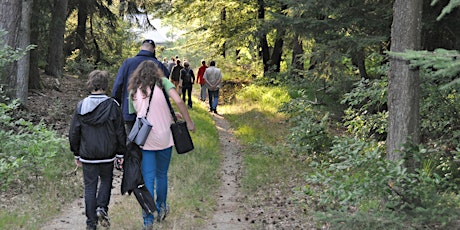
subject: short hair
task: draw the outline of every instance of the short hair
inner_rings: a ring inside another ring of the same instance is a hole
[[[213,60],[211,61],[210,62],[210,66],[215,66],[215,61]]]
[[[189,62],[186,61],[183,63],[184,67],[189,67],[190,66]]]
[[[96,70],[94,70],[88,74],[88,80],[86,84],[87,89],[89,92],[101,90],[105,90],[104,91],[108,89],[108,81],[109,75],[108,71]]]
[[[207,64],[206,63],[206,61],[204,60],[200,63],[203,65]]]
[[[154,49],[156,47],[155,42],[151,39],[147,39],[143,41],[142,44],[143,44],[147,43],[152,45]]]

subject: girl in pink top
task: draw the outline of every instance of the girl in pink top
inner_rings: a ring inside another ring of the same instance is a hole
[[[172,120],[170,111],[165,96],[162,90],[164,88],[168,95],[176,104],[180,112],[175,114],[178,119],[185,119],[188,129],[193,132],[195,131],[195,126],[189,115],[186,106],[175,89],[174,85],[168,80],[153,61],[143,61],[136,69],[131,76],[128,87],[134,108],[138,117],[142,117],[146,115],[147,107],[149,107],[149,111],[147,115],[147,119],[152,125],[152,129],[142,150],[142,174],[145,185],[154,198],[156,190],[156,202],[158,213],[158,221],[164,220],[169,211],[169,208],[166,203],[168,186],[168,171],[172,153],[172,147],[174,144],[170,128]],[[143,213],[144,225],[144,229],[153,229],[154,216],[151,214]],[[153,94],[149,105],[149,98],[153,88]]]

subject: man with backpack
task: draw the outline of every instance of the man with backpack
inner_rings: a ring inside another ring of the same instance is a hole
[[[192,100],[191,96],[192,92],[193,84],[195,81],[195,77],[192,69],[190,69],[190,65],[188,62],[184,62],[184,67],[180,72],[180,83],[182,90],[182,98],[185,103],[186,101],[186,97],[188,97],[188,99],[187,103],[189,108],[192,108]]]

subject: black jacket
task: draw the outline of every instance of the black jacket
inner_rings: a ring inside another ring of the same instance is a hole
[[[77,107],[74,114],[69,132],[70,149],[74,154],[76,158],[80,158],[80,161],[84,163],[102,163],[113,162],[116,156],[122,157],[126,150],[126,135],[120,106],[117,101],[104,95],[91,95],[78,103]]]

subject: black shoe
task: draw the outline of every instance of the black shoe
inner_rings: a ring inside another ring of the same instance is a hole
[[[110,225],[110,220],[107,213],[103,208],[99,207],[96,209],[96,213],[98,218],[98,224],[99,222],[101,226],[105,227],[109,227]]]
[[[214,114],[218,114],[217,110],[213,110]]]

